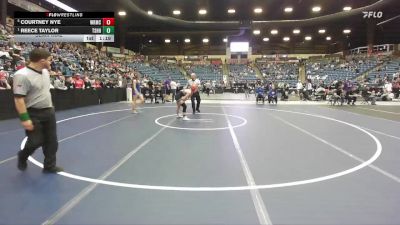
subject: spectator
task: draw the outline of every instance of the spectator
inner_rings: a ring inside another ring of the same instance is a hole
[[[54,85],[53,85],[55,89],[62,90],[68,90],[68,88],[65,83],[65,77],[61,74],[60,76],[59,74],[54,82]]]
[[[88,89],[92,88],[92,85],[90,80],[88,76],[85,76],[84,81],[84,85],[85,89]]]
[[[106,88],[114,88],[114,84],[112,80],[111,79],[107,79],[109,80],[106,80],[105,85]]]
[[[84,80],[81,79],[81,75],[80,74],[76,74],[75,77],[74,85],[75,89],[84,89],[85,84]]]
[[[94,89],[99,89],[103,88],[103,86],[100,80],[99,79],[95,79],[95,82],[93,86]]]
[[[148,87],[151,89],[155,88],[153,86],[153,81],[149,80],[147,83]]]
[[[392,90],[393,88],[394,98],[399,98],[400,88],[400,75],[398,78],[393,81]]]
[[[65,85],[69,91],[69,89],[73,89],[75,88],[74,81],[72,77],[68,77],[66,81],[65,80]]]
[[[25,61],[19,61],[16,66],[16,70],[19,70],[25,67]]]
[[[386,89],[386,91],[388,94],[392,93],[392,83],[387,80],[386,80],[384,85],[384,89]]]
[[[5,72],[1,72],[0,70],[0,90],[7,90],[11,89],[11,87],[7,80],[7,77]]]
[[[123,84],[123,79],[121,75],[119,75],[117,79],[117,82],[116,87],[122,88],[126,88],[126,85]]]

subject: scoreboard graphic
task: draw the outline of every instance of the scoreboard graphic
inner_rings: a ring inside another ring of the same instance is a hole
[[[115,23],[114,12],[14,12],[14,30],[15,40],[18,42],[114,42]]]

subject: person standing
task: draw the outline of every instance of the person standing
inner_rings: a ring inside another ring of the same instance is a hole
[[[42,147],[44,156],[43,173],[56,173],[64,170],[56,165],[56,153],[58,149],[58,145],[55,114],[50,91],[50,77],[49,73],[52,57],[50,53],[46,50],[41,48],[33,49],[29,54],[30,62],[28,66],[17,71],[14,76],[13,88],[15,105],[23,127],[28,138],[24,148],[18,154],[18,169],[22,171],[26,170],[28,157],[34,153],[37,148]]]
[[[163,100],[164,98],[163,104],[165,101],[169,101],[169,99],[171,92],[171,85],[170,85],[172,80],[170,76],[168,76],[168,78],[164,81],[163,86],[164,84],[163,95]]]
[[[244,83],[243,87],[245,95],[245,97],[247,100],[250,96],[249,95],[250,90],[249,92],[249,84],[247,80],[244,82]]]
[[[132,83],[132,113],[136,114],[138,113],[137,108],[137,101],[139,98],[140,104],[142,104],[144,103],[144,98],[141,92],[140,81],[140,75],[137,73],[136,73],[133,78]]]
[[[177,89],[177,84],[176,82],[172,80],[170,84],[172,96],[172,103],[175,99],[175,97]]]
[[[296,85],[296,87],[297,93],[301,101],[303,98],[303,89],[304,87],[301,81],[299,79]]]
[[[212,85],[210,80],[209,80],[205,83],[204,87],[205,85],[205,88],[207,96],[211,95],[210,94],[210,90],[211,92]]]
[[[196,111],[197,112],[200,113],[200,102],[201,102],[199,90],[199,86],[201,85],[200,80],[196,78],[196,74],[194,73],[191,74],[191,78],[188,82],[188,86],[191,88],[192,96],[191,94],[192,112],[194,115]],[[197,103],[196,105],[195,103],[195,98]]]

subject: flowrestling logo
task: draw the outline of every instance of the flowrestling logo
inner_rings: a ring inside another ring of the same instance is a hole
[[[383,12],[381,11],[363,11],[365,12],[361,12],[363,13],[363,17],[364,19],[369,18],[382,18],[383,16]]]

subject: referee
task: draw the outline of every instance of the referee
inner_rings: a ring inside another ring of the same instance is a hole
[[[28,139],[24,148],[18,154],[18,169],[22,171],[26,170],[28,157],[33,154],[37,148],[42,147],[44,156],[44,164],[43,173],[56,173],[64,170],[56,165],[56,154],[58,147],[58,142],[57,138],[55,114],[52,102],[50,90],[50,80],[49,73],[52,57],[46,49],[38,48],[31,51],[29,55],[30,64],[26,67],[17,71],[14,76],[13,89],[16,108]]]
[[[191,100],[193,113],[194,115],[196,111],[197,112],[200,113],[200,103],[201,101],[200,96],[199,89],[198,89],[201,84],[199,79],[196,79],[196,74],[194,73],[191,74],[191,78],[192,79],[188,80],[188,86],[190,86],[192,94],[191,96]],[[195,104],[195,103],[195,98],[197,102],[197,104]]]

